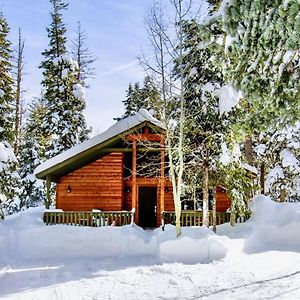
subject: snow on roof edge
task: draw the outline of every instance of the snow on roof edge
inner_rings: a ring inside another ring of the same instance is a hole
[[[242,165],[244,168],[245,169],[248,171],[252,172],[253,174],[258,175],[258,171],[257,168],[246,163],[242,163]]]
[[[114,124],[105,131],[81,143],[76,145],[71,148],[52,158],[39,165],[34,171],[34,175],[37,175],[49,169],[54,166],[63,162],[89,149],[110,139],[111,138],[129,130],[134,127],[146,121],[150,122],[155,125],[163,129],[164,127],[162,123],[151,115],[149,111],[145,109],[141,109],[134,115],[121,120]]]

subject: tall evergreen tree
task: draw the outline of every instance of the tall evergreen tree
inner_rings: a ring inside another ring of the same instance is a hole
[[[239,1],[211,1],[213,5],[211,18],[202,27],[200,31],[206,47],[210,48],[214,53],[212,59],[213,63],[221,67],[225,80],[241,91],[247,104],[247,111],[242,122],[242,126],[259,137],[262,130],[270,136],[281,136],[281,130],[293,126],[300,116],[299,104],[300,98],[300,89],[299,82],[300,76],[299,67],[300,32],[299,1],[295,0],[261,1],[251,1],[247,0]],[[260,169],[262,178],[260,185],[264,186],[264,178],[265,164],[262,160]],[[276,148],[278,153],[282,153],[286,148],[279,149],[276,140],[269,149]],[[281,166],[281,155],[274,155],[277,159],[276,165]],[[218,33],[213,32],[215,28],[220,28]],[[259,138],[253,142],[260,143]],[[284,187],[283,183],[276,185]],[[278,132],[274,132],[275,127]]]
[[[23,136],[20,148],[19,162],[20,166],[19,173],[21,177],[22,191],[20,198],[20,208],[36,206],[44,202],[46,198],[44,186],[43,182],[34,176],[34,170],[42,161],[45,156],[46,147],[48,142],[43,135],[41,128],[47,110],[46,103],[43,97],[41,98],[37,98],[33,100],[29,107],[25,125],[23,129]]]
[[[119,118],[115,118],[115,120],[119,120],[127,117],[133,115],[139,111],[139,109],[144,108],[150,110],[154,110],[154,114],[157,108],[160,101],[160,96],[158,91],[154,84],[149,76],[146,76],[143,81],[143,85],[141,88],[139,82],[133,83],[135,84],[130,83],[127,92],[126,98],[123,102],[125,107],[125,114]]]
[[[8,39],[9,27],[2,13],[0,13],[0,206],[2,206],[1,210],[4,214],[13,212],[16,203],[18,199],[19,185],[19,177],[16,171],[17,161],[12,149],[12,145],[14,141],[14,87],[14,81],[11,75],[12,65],[12,57],[11,44]]]
[[[122,101],[124,103],[125,109],[125,113],[122,118],[126,118],[126,117],[134,115],[140,108],[144,106],[144,100],[142,97],[142,90],[141,90],[139,82],[137,82],[132,85],[130,82],[127,92],[126,100]]]
[[[11,43],[8,39],[9,27],[5,18],[1,11],[0,16],[0,59],[0,106],[1,110],[0,119],[0,141],[5,141],[12,144],[14,140],[14,131],[12,130],[14,127],[14,92],[13,88],[14,84],[14,81],[11,74],[12,68],[12,56]]]
[[[206,38],[206,47],[214,47],[215,55],[213,60],[223,68],[226,81],[231,82],[236,88],[241,90],[253,112],[245,121],[252,127],[266,128],[267,124],[273,123],[282,127],[298,119],[300,115],[299,106],[300,92],[299,85],[300,73],[298,69],[300,41],[300,23],[299,10],[300,6],[298,0],[258,1],[245,0],[241,1],[222,1],[220,8],[202,28],[202,36]],[[217,35],[213,31],[215,27],[222,29]],[[217,39],[219,43],[218,47],[212,44]],[[216,4],[215,8],[220,7]]]
[[[161,98],[158,89],[153,81],[150,76],[146,76],[144,79],[143,83],[142,92],[142,98],[144,99],[145,107],[145,108],[151,110],[151,108],[154,112],[154,115],[157,116],[157,106],[158,108],[161,104]]]
[[[78,65],[68,54],[66,45],[67,41],[65,34],[66,30],[65,26],[62,20],[62,11],[66,9],[68,5],[61,0],[50,0],[52,7],[51,16],[52,20],[51,24],[47,29],[49,40],[49,48],[42,53],[44,59],[41,64],[41,68],[43,68],[43,76],[42,85],[44,88],[44,96],[48,110],[43,121],[42,126],[44,132],[44,136],[49,138],[49,145],[46,153],[46,157],[51,157],[71,147],[77,143],[87,138],[87,134],[86,123],[83,114],[83,109],[85,108],[84,91],[82,85],[77,81]]]
[[[195,188],[201,188],[203,192],[204,225],[208,225],[209,194],[209,190],[215,190],[218,184],[223,184],[226,179],[222,174],[229,172],[228,168],[241,168],[237,162],[242,162],[239,160],[234,164],[227,163],[225,169],[222,163],[221,155],[223,147],[232,147],[237,141],[233,139],[234,133],[234,126],[239,120],[239,110],[236,105],[240,97],[231,86],[224,83],[222,71],[219,67],[211,62],[213,52],[206,48],[201,46],[203,42],[202,38],[198,34],[200,26],[195,21],[185,22],[184,31],[185,35],[184,40],[184,54],[183,59],[184,71],[184,94],[187,110],[185,126],[187,134],[185,144],[185,154],[186,166],[184,174],[186,186],[194,185]],[[237,198],[237,194],[232,195],[233,202],[236,203],[235,207],[244,202],[240,192]],[[228,97],[230,94],[235,96]],[[239,173],[245,175],[245,172]]]

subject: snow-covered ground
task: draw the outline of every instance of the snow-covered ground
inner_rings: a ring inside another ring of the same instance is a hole
[[[43,208],[36,208],[11,216],[0,224],[0,299],[222,299],[300,299],[300,204],[283,203],[275,203],[266,197],[257,197],[253,207],[253,216],[245,223],[232,227],[228,224],[218,226],[218,235],[206,228],[183,228],[182,238],[176,239],[174,226],[167,226],[164,232],[159,229],[152,231],[145,231],[135,226],[96,228],[75,227],[62,225],[45,226],[41,219]]]

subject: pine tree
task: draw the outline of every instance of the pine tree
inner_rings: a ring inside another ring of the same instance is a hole
[[[279,131],[277,128],[270,129],[260,134],[255,149],[257,159],[265,164],[267,173],[266,180],[266,192],[271,195],[272,198],[277,201],[300,201],[300,146],[300,123],[299,121],[293,126],[287,126]]]
[[[135,82],[133,86],[131,82],[128,88],[126,98],[123,102],[125,107],[125,114],[119,118],[115,118],[115,120],[119,120],[135,114],[140,110],[138,109],[144,108],[150,110],[154,110],[155,115],[155,109],[157,109],[160,98],[159,92],[153,83],[150,77],[146,76],[143,81],[143,85],[141,88],[139,82]]]
[[[66,29],[62,19],[62,11],[66,9],[68,5],[61,0],[50,0],[53,10],[51,14],[52,22],[47,29],[49,40],[49,48],[42,53],[44,59],[40,66],[43,68],[43,76],[42,85],[45,89],[44,96],[48,110],[43,121],[42,126],[44,132],[44,136],[49,138],[49,146],[46,153],[46,157],[51,157],[71,147],[77,143],[82,141],[87,138],[88,131],[86,128],[86,123],[83,114],[83,109],[85,108],[84,91],[82,85],[77,81],[78,65],[68,54],[66,46],[67,40],[65,35]]]
[[[144,107],[149,110],[153,110],[154,112],[154,116],[158,116],[157,109],[161,104],[160,94],[158,90],[150,76],[146,76],[144,79],[143,84],[142,91],[142,96],[144,104]]]
[[[20,196],[20,208],[36,206],[44,202],[46,198],[44,185],[42,181],[37,179],[34,175],[34,169],[42,162],[45,157],[46,146],[48,141],[44,138],[41,126],[47,111],[46,103],[43,98],[35,98],[29,107],[26,123],[23,129],[23,136],[20,148],[19,162],[20,166],[19,173],[21,177],[21,183],[23,188],[22,193]]]
[[[227,164],[225,169],[220,159],[222,152],[222,146],[227,145],[231,147],[238,141],[234,136],[234,125],[239,121],[240,115],[240,108],[228,103],[224,106],[223,102],[231,99],[224,99],[223,93],[235,93],[231,86],[225,84],[223,79],[222,70],[211,62],[213,53],[210,49],[200,46],[204,43],[200,35],[198,35],[200,25],[195,21],[190,22],[186,22],[184,28],[185,35],[184,42],[184,49],[185,49],[183,61],[184,69],[184,94],[187,110],[185,129],[188,133],[186,137],[185,146],[186,151],[185,156],[186,163],[185,174],[185,182],[187,189],[191,186],[198,189],[202,187],[203,195],[203,209],[204,219],[203,223],[208,226],[209,190],[215,191],[217,184],[223,184],[226,179],[223,175],[229,172],[229,167],[235,169],[239,165],[235,164]],[[232,201],[236,203],[244,203],[243,196],[236,194],[232,196]],[[230,189],[228,186],[228,191],[230,194]],[[236,101],[239,100],[238,94]]]
[[[282,0],[274,1],[251,1],[247,0],[239,1],[235,0],[230,2],[223,1],[221,5],[222,13],[213,14],[210,21],[202,28],[202,33],[206,38],[206,44],[209,48],[212,40],[219,40],[219,45],[215,49],[214,63],[221,65],[227,81],[232,83],[236,88],[242,91],[252,110],[245,121],[251,126],[261,129],[272,123],[282,127],[295,122],[300,117],[299,104],[299,84],[300,74],[298,66],[300,42],[300,31],[299,2],[295,0],[286,1]],[[216,27],[221,28],[223,32],[216,35],[211,30]]]
[[[122,118],[127,118],[125,117],[131,116],[138,112],[138,111],[143,105],[142,93],[141,90],[139,82],[137,82],[132,86],[130,82],[129,87],[130,88],[128,88],[126,100],[123,101],[125,108],[125,113]]]
[[[12,213],[16,208],[18,200],[19,186],[19,177],[16,171],[17,165],[17,161],[12,149],[12,145],[14,141],[14,88],[13,90],[14,81],[11,75],[12,65],[12,57],[11,44],[7,37],[8,37],[9,29],[8,25],[2,13],[0,13],[0,106],[1,110],[0,117],[0,205],[1,207],[0,214]]]
[[[288,127],[293,127],[300,116],[299,104],[300,94],[299,84],[300,74],[298,66],[299,62],[300,32],[299,2],[295,0],[286,1],[282,0],[274,1],[251,1],[247,0],[235,1],[222,1],[219,6],[217,1],[211,1],[213,4],[212,15],[209,21],[203,25],[200,31],[206,47],[210,48],[214,53],[213,62],[221,67],[225,80],[241,91],[247,104],[247,110],[241,126],[245,128],[258,140],[253,143],[259,143],[259,136],[262,130],[270,137],[280,137],[282,128],[284,130]],[[281,170],[282,159],[279,154],[286,150],[284,146],[279,149],[280,143],[275,141],[266,148],[276,150],[277,155],[272,155],[275,160],[271,165]],[[286,193],[284,180],[280,179],[276,189],[272,191],[273,197],[285,198]],[[262,191],[264,191],[264,176],[267,159],[263,158],[259,163],[261,172],[261,181]],[[212,31],[218,27],[220,31],[217,35]]]
[[[14,84],[14,81],[11,74],[12,66],[12,56],[11,43],[8,39],[9,28],[5,18],[1,12],[0,14],[0,59],[1,57],[0,66],[0,105],[1,109],[0,120],[0,141],[5,141],[12,144],[14,140],[14,131],[12,130],[14,127],[14,92],[13,88]]]

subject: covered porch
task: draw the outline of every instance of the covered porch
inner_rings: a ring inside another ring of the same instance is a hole
[[[88,211],[69,211],[55,210],[53,211],[46,211],[43,216],[43,220],[46,225],[53,225],[60,224],[80,226],[98,227],[109,226],[122,226],[132,224],[134,224],[134,219],[135,211]],[[186,210],[181,212],[181,226],[202,226],[203,222],[203,211],[198,211]],[[163,229],[165,225],[170,224],[175,225],[175,211],[162,211],[161,216],[161,228]],[[230,222],[230,212],[216,212],[216,221],[217,225]],[[246,216],[235,216],[235,223],[244,223],[251,215]],[[209,211],[209,226],[213,226],[213,215],[212,211]]]

